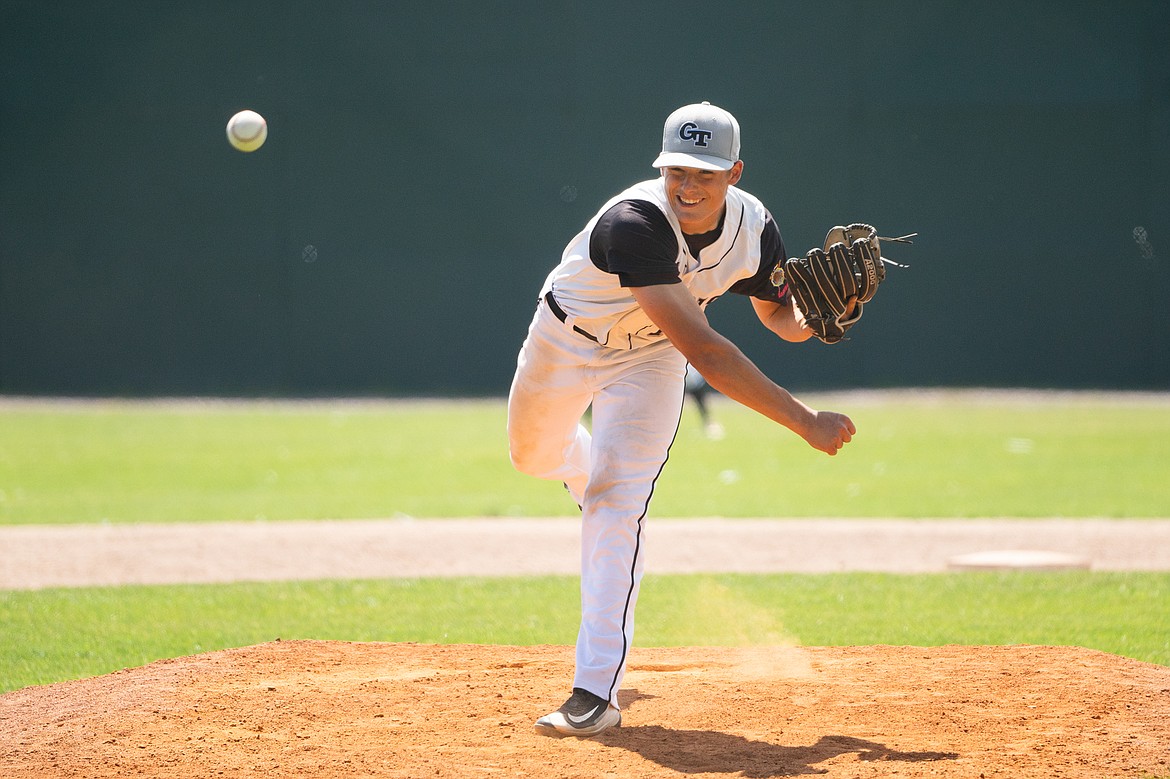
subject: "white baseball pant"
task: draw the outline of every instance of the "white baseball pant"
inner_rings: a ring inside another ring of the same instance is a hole
[[[644,522],[653,490],[678,429],[683,403],[685,359],[667,340],[632,350],[609,349],[570,329],[541,300],[522,348],[509,396],[508,427],[511,461],[519,471],[543,479],[562,481],[582,510],[581,569],[581,622],[577,641],[574,685],[608,699],[615,707],[634,634],[634,612],[644,568]],[[582,417],[592,403],[592,434],[582,423]]]

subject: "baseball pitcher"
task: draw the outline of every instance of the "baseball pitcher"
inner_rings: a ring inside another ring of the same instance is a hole
[[[788,261],[778,224],[760,200],[736,186],[743,175],[739,124],[729,112],[705,102],[681,107],[667,118],[656,166],[661,176],[632,186],[610,199],[569,243],[540,291],[537,308],[519,355],[509,398],[508,427],[511,461],[521,473],[562,482],[582,510],[581,611],[572,694],[562,707],[536,720],[536,730],[549,735],[593,736],[621,723],[618,696],[634,634],[634,616],[646,555],[643,532],[651,497],[680,423],[688,361],[718,391],[796,433],[815,449],[834,456],[857,431],[845,414],[813,409],[767,378],[734,344],[711,328],[703,311],[727,292],[748,297],[761,323],[785,341],[802,342],[813,336],[832,344],[860,318],[861,305],[879,281],[871,263],[881,268],[878,241],[855,224],[843,229],[831,251]],[[592,406],[591,434],[581,423],[584,413]]]

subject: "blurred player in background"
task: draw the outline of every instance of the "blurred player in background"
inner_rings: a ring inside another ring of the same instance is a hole
[[[724,430],[722,425],[713,419],[708,401],[709,396],[718,394],[694,367],[688,363],[684,380],[684,389],[686,396],[692,399],[698,411],[706,436],[712,440],[721,440],[724,436]]]

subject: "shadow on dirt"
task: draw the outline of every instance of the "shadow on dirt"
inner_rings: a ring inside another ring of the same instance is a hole
[[[805,746],[785,746],[714,731],[680,730],[649,725],[616,728],[594,739],[608,746],[629,750],[668,769],[685,774],[722,773],[758,779],[773,777],[825,774],[829,770],[816,767],[820,763],[847,753],[856,753],[860,761],[920,762],[958,759],[958,753],[942,752],[906,752],[894,750],[876,742],[840,735],[825,735],[814,744]]]

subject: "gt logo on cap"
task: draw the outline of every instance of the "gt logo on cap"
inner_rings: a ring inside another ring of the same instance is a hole
[[[712,131],[700,130],[694,122],[686,122],[679,128],[679,137],[683,140],[693,140],[696,147],[708,147],[708,141],[713,134]]]

